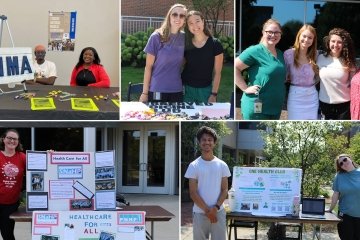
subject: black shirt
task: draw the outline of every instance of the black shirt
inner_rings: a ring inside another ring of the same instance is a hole
[[[77,74],[76,78],[76,82],[78,86],[87,86],[89,84],[95,83],[96,81],[95,77],[92,72],[87,69],[83,69]]]
[[[223,52],[223,48],[221,44],[217,38],[209,37],[206,42],[204,46],[200,48],[195,47],[192,43],[189,48],[185,50],[184,56],[186,61],[182,75],[182,79],[183,83],[192,87],[206,87],[212,84],[214,67],[215,57]]]

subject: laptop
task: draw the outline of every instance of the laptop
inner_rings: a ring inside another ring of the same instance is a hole
[[[323,198],[302,198],[302,203],[301,218],[310,218],[321,219],[325,219],[325,199]]]

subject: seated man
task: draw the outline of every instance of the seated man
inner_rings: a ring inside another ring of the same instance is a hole
[[[32,80],[27,80],[26,83],[29,84],[36,84],[53,85],[57,77],[56,68],[55,64],[51,61],[45,60],[46,50],[44,46],[42,45],[37,45],[35,48],[34,52],[35,56],[34,67],[34,79]]]

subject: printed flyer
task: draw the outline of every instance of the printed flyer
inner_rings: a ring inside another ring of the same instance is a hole
[[[302,170],[293,168],[268,168],[246,167],[234,167],[233,172],[233,179],[232,183],[235,190],[235,212],[248,212],[257,215],[261,215],[280,216],[292,213],[293,198],[300,195]]]

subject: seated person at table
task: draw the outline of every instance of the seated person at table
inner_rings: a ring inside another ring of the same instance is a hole
[[[85,47],[82,51],[80,55],[79,60],[72,72],[71,77],[70,86],[82,86],[103,87],[110,87],[110,81],[109,77],[104,68],[100,63],[100,59],[97,52],[94,48],[90,47]]]
[[[37,45],[35,48],[34,52],[35,56],[35,60],[33,64],[34,68],[34,79],[32,80],[27,80],[26,83],[29,84],[37,84],[50,85],[54,85],[54,83],[57,77],[56,67],[54,63],[45,59],[46,52],[46,48],[42,45]]]

